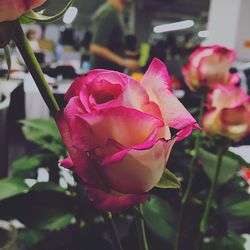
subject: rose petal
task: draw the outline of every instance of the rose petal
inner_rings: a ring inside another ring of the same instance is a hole
[[[108,82],[112,84],[119,84],[123,86],[126,86],[128,81],[132,78],[127,75],[119,72],[110,70],[103,70],[99,72],[97,73],[99,74],[95,74],[95,72],[91,72],[90,70],[91,77],[92,77],[90,82],[99,82],[103,81],[103,80]]]
[[[72,138],[74,146],[81,150],[87,151],[92,149],[96,147],[96,146],[101,147],[105,146],[108,140],[108,139],[112,139],[124,146],[127,147],[143,143],[151,134],[154,130],[163,126],[164,126],[163,122],[159,119],[153,116],[141,112],[133,109],[121,107],[117,107],[109,109],[105,109],[88,114],[82,115],[78,114],[78,119],[72,121],[71,123],[73,127],[70,129],[76,129],[76,133],[81,127],[81,136],[73,136]],[[94,145],[97,143],[99,145]]]
[[[164,63],[157,59],[154,59],[147,71],[142,81],[142,85],[146,90],[151,100],[157,104],[160,108],[162,116],[166,125],[173,128],[181,130],[181,129],[185,129],[192,131],[191,129],[187,129],[188,127],[199,128],[199,126],[195,120],[191,115],[169,89],[170,83],[165,81],[169,81],[167,70]],[[188,134],[186,132],[186,137]]]
[[[221,112],[222,132],[223,135],[235,141],[237,141],[241,139],[247,135],[250,131],[250,112],[248,112],[244,106],[239,106],[239,107],[228,109],[223,109]]]
[[[209,107],[213,107],[217,109],[229,108],[233,108],[238,106],[245,102],[247,102],[246,101],[248,97],[243,89],[233,86],[229,86],[227,87],[220,85],[212,92],[208,95]]]
[[[94,82],[87,88],[89,89],[90,101],[91,105],[98,109],[110,106],[110,102],[114,101],[115,100],[122,94],[123,88],[120,84],[112,84],[109,82],[105,80],[101,80],[100,82]]]
[[[160,110],[157,104],[150,102],[148,94],[138,81],[132,78],[128,78],[126,85],[123,90],[116,86],[118,84],[109,84],[109,82],[104,81],[98,82],[99,92],[101,91],[103,95],[107,92],[113,95],[114,97],[111,101],[105,102],[100,105],[93,105],[95,110],[100,110],[105,108],[118,107],[120,106],[130,108],[136,109],[145,113],[162,118]],[[93,87],[93,92],[97,92],[97,88]],[[106,91],[107,87],[104,85],[109,85],[109,91]]]
[[[182,73],[184,77],[185,82],[191,91],[195,91],[199,89],[201,87],[200,84],[199,76],[196,68],[190,63],[185,65],[184,65],[182,69]]]
[[[58,112],[55,117],[58,128],[60,132],[65,145],[70,156],[73,162],[75,171],[84,182],[89,184],[94,185],[97,187],[103,187],[103,182],[100,178],[96,168],[95,166],[88,157],[86,153],[78,151],[73,147],[72,142],[70,130],[65,118],[62,113]]]
[[[157,184],[160,179],[162,175],[168,158],[173,145],[174,145],[176,138],[168,141],[162,140],[147,142],[136,147],[133,147],[126,149],[111,156],[106,157],[102,160],[100,164],[102,165],[101,170],[106,182],[109,183],[110,187],[115,190],[122,193],[134,194],[138,194],[146,192],[153,188]]]
[[[134,80],[135,79],[130,79],[130,80],[125,88],[123,93],[119,99],[118,102],[119,102],[121,106],[130,107],[141,111],[158,117],[162,120],[162,116],[159,108],[157,104],[153,102],[150,102],[149,96],[145,90],[138,81]]]
[[[171,80],[169,76],[168,72],[164,63],[158,59],[156,58],[154,58],[151,63],[144,76],[141,82],[142,85],[146,90],[151,99],[151,94],[152,94],[152,96],[156,95],[158,93],[152,93],[150,93],[157,89],[164,85],[165,86],[166,86],[168,90],[172,90]],[[156,84],[155,88],[151,88],[155,85]]]
[[[64,111],[64,115],[67,121],[69,128],[72,140],[72,142],[73,146],[84,151],[88,151],[90,148],[92,149],[98,146],[98,142],[94,140],[93,141],[94,135],[91,127],[87,122],[83,122],[79,119],[79,115],[80,116],[87,114],[79,98],[80,97],[74,97],[72,98],[71,98]],[[87,148],[80,148],[76,145],[80,145],[82,144],[86,144]]]
[[[68,157],[63,160],[59,161],[59,162],[61,165],[62,166],[65,168],[73,170],[74,166],[74,164],[71,158],[72,157]]]
[[[68,101],[73,97],[75,96],[79,96],[81,92],[83,86],[87,86],[99,73],[105,72],[105,70],[97,69],[96,69],[89,71],[87,74],[81,77],[76,78],[74,82],[73,82],[68,90],[65,95],[65,100]]]
[[[213,135],[217,135],[221,133],[222,127],[220,117],[220,111],[219,111],[214,108],[215,109],[212,109],[205,114],[202,119],[202,126],[205,131],[209,134]]]
[[[142,203],[149,199],[149,196],[147,195],[142,194],[138,195],[114,194],[106,192],[102,190],[90,187],[84,186],[85,190],[87,191],[88,197],[95,205],[97,208],[108,212],[114,212],[116,213],[124,211],[135,205]]]
[[[125,147],[114,140],[109,138],[105,146],[103,147],[99,147],[95,149],[95,152],[93,157],[97,160],[99,160],[106,156],[115,154],[127,148],[125,148]]]

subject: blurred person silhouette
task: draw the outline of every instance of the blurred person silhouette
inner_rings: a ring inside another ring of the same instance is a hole
[[[82,46],[81,64],[81,67],[82,71],[84,74],[88,72],[91,68],[90,57],[89,48],[91,43],[92,37],[92,32],[89,30],[87,30],[84,35],[84,37],[81,44]]]
[[[38,41],[36,37],[36,31],[32,29],[29,29],[26,33],[26,35],[29,41],[30,45],[32,49],[35,53],[40,53],[41,51],[41,49]]]
[[[129,34],[131,35],[127,35],[126,38],[125,54],[127,58],[132,59],[138,60],[140,56],[140,54],[137,47],[137,39],[135,35]]]
[[[166,48],[165,41],[161,39],[159,40],[157,40],[151,45],[150,50],[149,56],[145,65],[143,68],[144,73],[145,72],[149,66],[151,62],[154,58],[158,58],[159,59],[163,62],[165,63],[166,61]]]
[[[92,42],[90,46],[91,58],[91,64],[92,68],[101,68],[105,69],[116,70],[122,72],[125,70],[130,71],[136,71],[139,67],[139,62],[134,59],[130,59],[126,58],[125,53],[125,25],[123,17],[123,12],[125,8],[132,0],[108,0],[99,7],[92,17],[92,21],[91,30],[93,36],[92,38]]]

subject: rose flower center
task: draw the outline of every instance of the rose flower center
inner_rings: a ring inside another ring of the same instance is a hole
[[[102,104],[112,100],[116,98],[117,96],[116,97],[113,93],[107,92],[96,92],[98,93],[94,93],[93,96],[97,104]]]
[[[95,83],[89,86],[89,90],[90,94],[94,100],[95,103],[98,104],[103,104],[113,100],[117,98],[122,92],[122,86],[119,84],[112,84],[106,81],[103,81],[99,83]]]

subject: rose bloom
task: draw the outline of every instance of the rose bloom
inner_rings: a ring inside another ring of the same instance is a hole
[[[234,141],[238,141],[250,133],[250,98],[241,88],[233,86],[230,87],[218,86],[218,88],[208,95],[208,102],[209,111],[204,115],[203,120],[203,127],[206,132],[211,135],[217,135],[226,137]]]
[[[30,10],[39,6],[43,4],[47,0],[0,0],[0,22],[14,20],[18,18],[26,12],[30,11]]]
[[[217,88],[218,84],[226,86],[230,86],[235,84],[239,82],[239,77],[237,73],[230,73],[229,70],[232,63],[236,58],[235,51],[219,46],[204,46],[200,47],[193,52],[189,58],[189,62],[184,66],[182,70],[184,77],[185,82],[192,91],[196,91],[203,87],[210,89]]]
[[[172,147],[175,142],[182,139],[190,134],[193,128],[199,128],[198,124],[170,90],[171,86],[168,73],[164,64],[155,58],[143,78],[140,82],[122,73],[106,70],[92,70],[86,75],[75,80],[67,92],[65,98],[68,103],[63,113],[58,113],[56,120],[63,139],[69,153],[70,157],[60,162],[63,166],[72,169],[83,180],[83,186],[87,192],[89,199],[100,209],[107,211],[118,212],[126,209],[133,205],[143,202],[149,198],[146,192],[153,188],[160,180]],[[175,136],[171,136],[170,127],[179,131]]]

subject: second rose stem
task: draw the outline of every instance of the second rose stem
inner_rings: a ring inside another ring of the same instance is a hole
[[[179,250],[181,237],[181,232],[183,221],[184,213],[190,196],[193,182],[194,176],[195,166],[195,162],[197,158],[198,154],[198,149],[199,151],[201,133],[198,133],[195,139],[194,149],[194,153],[192,157],[192,159],[190,163],[190,173],[188,182],[187,187],[181,201],[181,208],[179,218],[178,226],[177,230],[177,234],[175,244],[175,250]],[[199,112],[198,119],[198,123],[200,123],[202,119],[203,113],[204,104],[205,98],[205,94],[203,93],[201,97]]]
[[[221,167],[222,163],[222,159],[224,151],[224,147],[220,147],[218,151],[218,157],[216,165],[215,174],[213,179],[212,180],[211,186],[209,191],[205,207],[205,209],[202,216],[200,224],[200,230],[201,234],[204,234],[207,228],[209,214],[210,208],[211,208],[214,195],[217,185]]]
[[[145,225],[143,215],[143,205],[141,204],[139,204],[137,208],[134,209],[134,213],[136,226],[139,243],[139,250],[149,250],[145,229]]]

